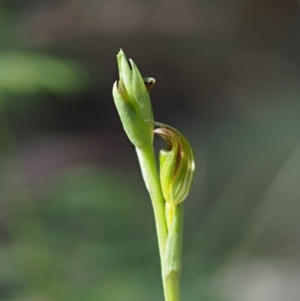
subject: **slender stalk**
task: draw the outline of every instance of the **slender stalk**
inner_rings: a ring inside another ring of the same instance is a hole
[[[168,301],[180,301],[180,291],[179,276],[176,272],[176,274],[171,274],[163,279],[164,289],[165,300]]]
[[[174,222],[168,232],[165,214],[165,201],[162,194],[159,177],[157,169],[153,147],[151,146],[143,149],[136,149],[145,183],[151,198],[154,211],[157,232],[161,264],[163,285],[164,291],[165,301],[180,301],[180,289],[179,280],[181,269],[182,232],[183,220],[183,212],[182,205],[179,206]]]
[[[168,234],[166,222],[165,217],[165,208],[164,210],[165,202],[162,193],[159,178],[153,147],[150,145],[142,149],[136,148],[137,153],[143,177],[151,198],[154,212],[157,234],[158,238],[159,250],[162,267],[162,274],[164,270],[163,261],[167,239]]]
[[[181,266],[182,246],[183,224],[183,207],[181,203],[177,208],[176,213],[169,231],[166,247],[164,259],[164,265],[165,269],[163,277],[165,300],[170,301],[180,301],[180,282]]]

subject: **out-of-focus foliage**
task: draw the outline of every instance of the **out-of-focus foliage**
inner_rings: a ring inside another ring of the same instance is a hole
[[[85,300],[104,299],[110,294],[116,299],[121,298],[137,300],[146,294],[145,300],[151,300],[155,294],[149,294],[147,290],[147,273],[156,278],[151,267],[140,268],[139,263],[153,258],[155,262],[157,257],[150,254],[156,250],[148,240],[144,239],[143,234],[149,232],[149,221],[152,215],[147,212],[148,223],[143,217],[139,217],[143,223],[129,214],[128,208],[136,207],[143,211],[138,195],[146,196],[135,188],[135,179],[124,179],[121,174],[106,170],[99,171],[83,167],[71,170],[59,175],[53,175],[49,185],[37,199],[20,199],[13,204],[6,204],[9,213],[7,225],[13,241],[1,247],[1,267],[0,276],[2,287],[7,289],[7,297],[22,298],[44,298],[51,300]],[[109,291],[113,286],[119,284],[121,289]],[[139,275],[145,273],[145,279]],[[143,244],[138,243],[144,240]]]
[[[183,301],[293,301],[299,299],[300,176],[300,100],[300,38],[299,7],[295,1],[248,0],[244,1],[189,1],[183,0],[151,1],[116,0],[102,1],[11,1],[6,0],[0,3],[0,150],[0,301],[58,301],[62,300],[161,301],[162,291],[160,281],[158,255],[151,204],[144,187],[134,153],[121,128],[111,95],[112,83],[118,78],[115,57],[120,48],[136,61],[142,74],[155,77],[157,83],[151,92],[155,119],[175,126],[188,138],[194,150],[197,169],[193,187],[185,205],[185,218],[182,285]]]
[[[87,87],[88,77],[86,71],[78,65],[70,61],[61,60],[57,58],[36,53],[31,53],[11,51],[7,51],[5,52],[0,52],[0,97],[4,97],[8,94],[24,95],[29,94],[33,94],[39,92],[66,93],[80,91]]]

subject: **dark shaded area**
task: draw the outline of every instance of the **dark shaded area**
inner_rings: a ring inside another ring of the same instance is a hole
[[[118,77],[115,56],[121,47],[128,57],[134,59],[143,76],[153,76],[157,82],[150,94],[156,120],[176,127],[188,138],[194,149],[197,167],[195,183],[185,206],[185,220],[182,288],[183,300],[290,301],[299,299],[300,253],[300,188],[299,184],[300,166],[300,84],[299,2],[295,1],[261,0],[234,1],[174,0],[156,1],[134,0],[19,1],[1,1],[0,9],[0,297],[3,301],[115,300],[146,301],[162,300],[158,255],[151,204],[143,184],[134,151],[123,132],[111,95],[112,84]],[[165,145],[157,139],[157,151]]]

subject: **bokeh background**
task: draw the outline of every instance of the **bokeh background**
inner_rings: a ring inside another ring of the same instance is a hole
[[[115,57],[120,48],[135,61],[144,76],[153,76],[157,82],[151,93],[156,120],[176,127],[190,140],[195,152],[197,168],[193,189],[185,205],[185,219],[182,288],[183,301],[300,301],[300,41],[299,2],[290,0],[165,0],[159,1],[123,0],[2,0],[0,6],[0,300],[7,301],[118,301],[163,301],[155,229],[151,204],[142,180],[134,151],[123,131],[111,95],[112,84],[118,77]],[[157,138],[156,149],[165,146]]]

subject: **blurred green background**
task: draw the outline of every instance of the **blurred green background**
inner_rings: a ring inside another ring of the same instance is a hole
[[[156,120],[174,126],[186,135],[194,149],[197,167],[194,185],[185,207],[182,289],[183,301],[298,301],[300,294],[300,42],[299,2],[290,0],[161,0],[150,1],[134,0],[38,0],[2,0],[0,6],[0,300],[7,301],[118,301],[163,301],[159,263],[152,207],[141,177],[135,154],[122,129],[111,95],[112,84],[118,77],[115,56],[121,47],[129,58],[133,58],[144,76],[152,76],[158,81],[151,94]],[[155,143],[158,150],[165,145],[158,139]]]

